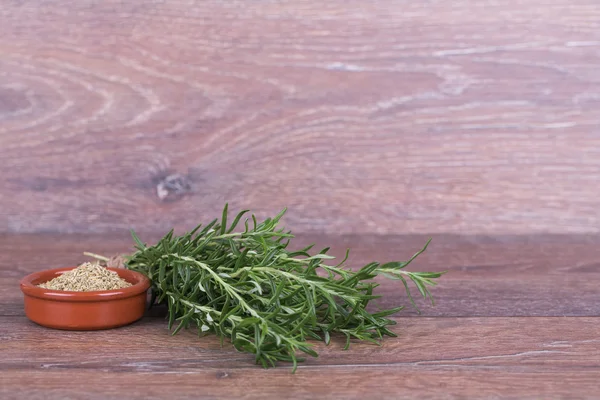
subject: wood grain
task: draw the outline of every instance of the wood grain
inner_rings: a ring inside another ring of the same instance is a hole
[[[334,337],[330,346],[317,342],[313,342],[320,357],[310,357],[301,365],[301,369],[347,365],[428,366],[478,367],[509,366],[551,371],[566,366],[575,368],[600,368],[600,317],[572,317],[562,318],[546,317],[480,318],[424,317],[420,318],[395,318],[398,324],[393,328],[400,337],[383,339],[382,346],[353,342],[349,351],[342,351],[345,341],[344,336]],[[184,372],[200,368],[255,369],[253,355],[238,352],[227,342],[221,347],[219,339],[212,335],[199,338],[193,329],[172,337],[165,322],[155,318],[147,318],[127,327],[106,331],[78,332],[51,330],[39,326],[20,316],[2,316],[0,320],[2,324],[3,358],[0,362],[0,369],[60,370],[64,369],[105,370],[116,372]],[[282,365],[289,371],[291,366]],[[87,355],[83,360],[82,351]]]
[[[424,316],[451,316],[462,317],[487,316],[600,316],[597,283],[600,279],[600,237],[585,235],[576,236],[556,235],[537,236],[489,237],[436,235],[426,252],[410,265],[413,270],[449,271],[433,291],[436,302],[435,307],[419,301]],[[0,315],[23,316],[22,296],[17,283],[25,275],[43,269],[77,264],[86,260],[81,254],[86,251],[109,255],[130,251],[131,239],[118,235],[107,237],[95,235],[0,235]],[[356,236],[334,237],[321,235],[299,236],[297,246],[301,247],[315,241],[322,247],[331,246],[333,255],[342,256],[346,248],[352,248],[349,266],[358,267],[375,260],[383,262],[409,259],[428,239],[422,236]],[[403,288],[396,283],[382,279],[378,292],[384,297],[376,304],[389,307],[408,303]],[[148,243],[157,238],[152,235],[141,235]],[[408,309],[401,315],[414,316],[414,311]]]
[[[600,173],[600,8],[596,0],[455,1],[439,2],[308,0],[289,2],[187,1],[5,1],[0,11],[0,232],[121,232],[131,227],[145,231],[163,231],[173,226],[182,229],[217,215],[226,200],[235,208],[249,207],[264,216],[290,206],[288,225],[298,232],[348,233],[451,233],[496,234],[600,231],[597,185]]]
[[[436,235],[427,252],[410,267],[416,269],[449,270],[434,292],[438,303],[435,308],[423,306],[424,316],[417,317],[411,312],[398,315],[393,330],[399,337],[385,339],[381,346],[355,342],[344,352],[342,338],[333,337],[330,346],[314,343],[320,357],[307,359],[292,376],[289,365],[266,371],[253,364],[253,356],[235,351],[227,341],[222,347],[215,336],[199,337],[192,329],[171,337],[159,309],[128,327],[105,331],[73,332],[46,329],[30,322],[24,315],[18,280],[25,274],[48,267],[74,264],[82,261],[81,253],[86,249],[105,254],[127,252],[130,240],[121,235],[0,234],[0,398],[101,399],[132,398],[256,399],[292,397],[299,399],[419,398],[428,399],[492,398],[511,399],[594,399],[600,391],[600,313],[596,286],[600,276],[600,237],[589,235],[480,236]],[[425,236],[341,236],[299,236],[299,247],[312,240],[333,246],[333,254],[341,255],[346,247],[354,248],[353,266],[372,260],[406,259],[425,242]],[[386,306],[406,301],[399,287],[383,281],[381,289]],[[156,240],[156,234],[141,235],[147,241]]]
[[[199,339],[189,331],[170,338],[163,323],[155,320],[145,320],[125,328],[102,332],[68,332],[48,330],[34,325],[21,317],[0,317],[2,356],[0,363],[0,393],[5,398],[163,398],[167,393],[178,398],[282,398],[293,394],[293,398],[397,398],[403,396],[426,398],[500,397],[505,398],[593,398],[600,388],[599,318],[411,318],[398,320],[401,337],[386,340],[382,347],[356,343],[346,352],[336,340],[328,347],[317,345],[320,358],[307,360],[293,376],[286,367],[265,371],[252,365],[252,357],[238,353],[227,344],[221,349],[217,339],[210,337]]]
[[[281,370],[263,371],[255,369],[239,374],[214,370],[200,369],[186,374],[172,373],[116,373],[81,370],[69,376],[64,372],[16,371],[0,376],[0,382],[6,382],[0,390],[9,400],[18,399],[21,393],[30,398],[57,399],[121,399],[125,396],[132,399],[161,399],[165,397],[187,399],[276,399],[293,393],[295,399],[363,399],[375,394],[380,399],[395,399],[402,397],[428,399],[498,398],[536,400],[542,397],[546,399],[595,399],[598,391],[598,371],[594,369],[559,373],[513,370],[481,369],[474,371],[468,368],[414,368],[398,367],[393,369],[378,366],[367,369],[340,367],[307,370],[295,376]],[[98,388],[91,393],[90,387]],[[24,381],[32,383],[24,386]]]

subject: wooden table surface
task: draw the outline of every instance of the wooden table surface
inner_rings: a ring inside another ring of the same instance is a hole
[[[600,306],[598,286],[600,279],[600,237],[587,235],[488,236],[435,235],[430,249],[415,263],[413,269],[450,270],[434,291],[438,304],[434,307],[423,306],[423,315],[407,312],[397,316],[396,338],[386,338],[381,347],[355,342],[347,352],[342,350],[344,340],[333,340],[330,346],[318,345],[319,357],[302,363],[294,375],[288,365],[267,371],[253,364],[253,356],[237,352],[227,342],[222,348],[215,337],[198,338],[195,332],[187,331],[171,337],[161,312],[154,312],[128,327],[96,332],[70,332],[46,329],[25,319],[18,281],[22,276],[44,268],[75,264],[84,260],[82,251],[116,254],[128,251],[127,238],[85,235],[0,235],[0,397],[4,399],[127,398],[340,398],[464,398],[596,398],[600,393]],[[358,266],[368,261],[406,258],[426,240],[424,236],[317,236],[310,239],[333,246],[335,256],[348,247],[353,248],[352,264]],[[380,289],[386,305],[407,303],[402,288],[384,280]],[[299,242],[306,243],[310,238],[300,235]]]

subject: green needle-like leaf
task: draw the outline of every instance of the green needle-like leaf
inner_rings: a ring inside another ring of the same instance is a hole
[[[405,287],[411,304],[416,307],[416,303],[410,293],[408,283],[412,282],[423,297],[433,300],[427,286],[433,286],[444,272],[410,272],[403,269],[427,248],[429,242],[407,261],[382,264],[374,261],[355,271],[344,268],[349,252],[338,265],[327,264],[333,257],[326,254],[329,248],[310,254],[313,245],[297,251],[286,250],[294,235],[278,225],[286,210],[259,223],[253,214],[250,225],[245,219],[242,232],[234,232],[247,210],[238,213],[231,225],[227,226],[228,208],[226,204],[221,218],[206,225],[199,225],[191,232],[178,236],[171,231],[153,246],[146,245],[132,232],[137,252],[127,257],[127,268],[144,273],[152,280],[153,299],[167,304],[169,330],[178,322],[173,334],[191,326],[196,326],[200,335],[211,332],[230,341],[237,350],[253,353],[257,364],[269,368],[280,362],[292,362],[294,372],[300,359],[297,353],[304,353],[314,357],[318,355],[307,340],[322,340],[328,345],[336,333],[346,337],[346,349],[353,339],[378,344],[382,336],[397,336],[389,328],[397,323],[388,316],[403,310],[402,306],[375,312],[368,311],[369,302],[379,297],[373,291],[379,285],[372,280],[378,275],[400,282]]]

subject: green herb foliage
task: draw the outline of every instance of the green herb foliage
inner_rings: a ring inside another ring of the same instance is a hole
[[[137,251],[127,258],[126,268],[144,273],[152,280],[154,300],[168,305],[169,328],[176,334],[183,328],[196,326],[200,334],[211,332],[232,342],[237,350],[255,354],[256,362],[265,367],[275,366],[278,361],[292,362],[295,372],[300,352],[317,358],[317,353],[307,339],[321,340],[328,344],[333,333],[345,335],[347,349],[352,338],[377,344],[384,335],[397,336],[388,328],[396,322],[388,317],[404,308],[400,307],[374,312],[367,311],[368,302],[377,298],[374,291],[378,284],[372,280],[378,275],[401,282],[406,289],[411,303],[415,305],[409,290],[408,280],[415,285],[422,296],[434,302],[427,287],[437,284],[434,279],[441,276],[442,272],[410,272],[403,269],[426,249],[428,243],[406,262],[370,263],[355,272],[344,267],[348,254],[337,266],[330,263],[333,258],[327,254],[328,248],[311,255],[312,246],[296,251],[287,250],[293,235],[278,225],[286,210],[259,223],[254,215],[242,221],[248,211],[241,211],[228,226],[227,204],[221,218],[181,236],[176,236],[172,230],[154,246],[147,246],[132,232]]]

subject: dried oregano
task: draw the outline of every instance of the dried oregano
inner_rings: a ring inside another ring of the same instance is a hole
[[[131,286],[131,283],[119,277],[117,273],[109,270],[97,263],[85,263],[72,270],[65,272],[49,281],[37,285],[42,288],[54,290],[87,292],[92,291],[97,291],[112,290],[124,288]]]

